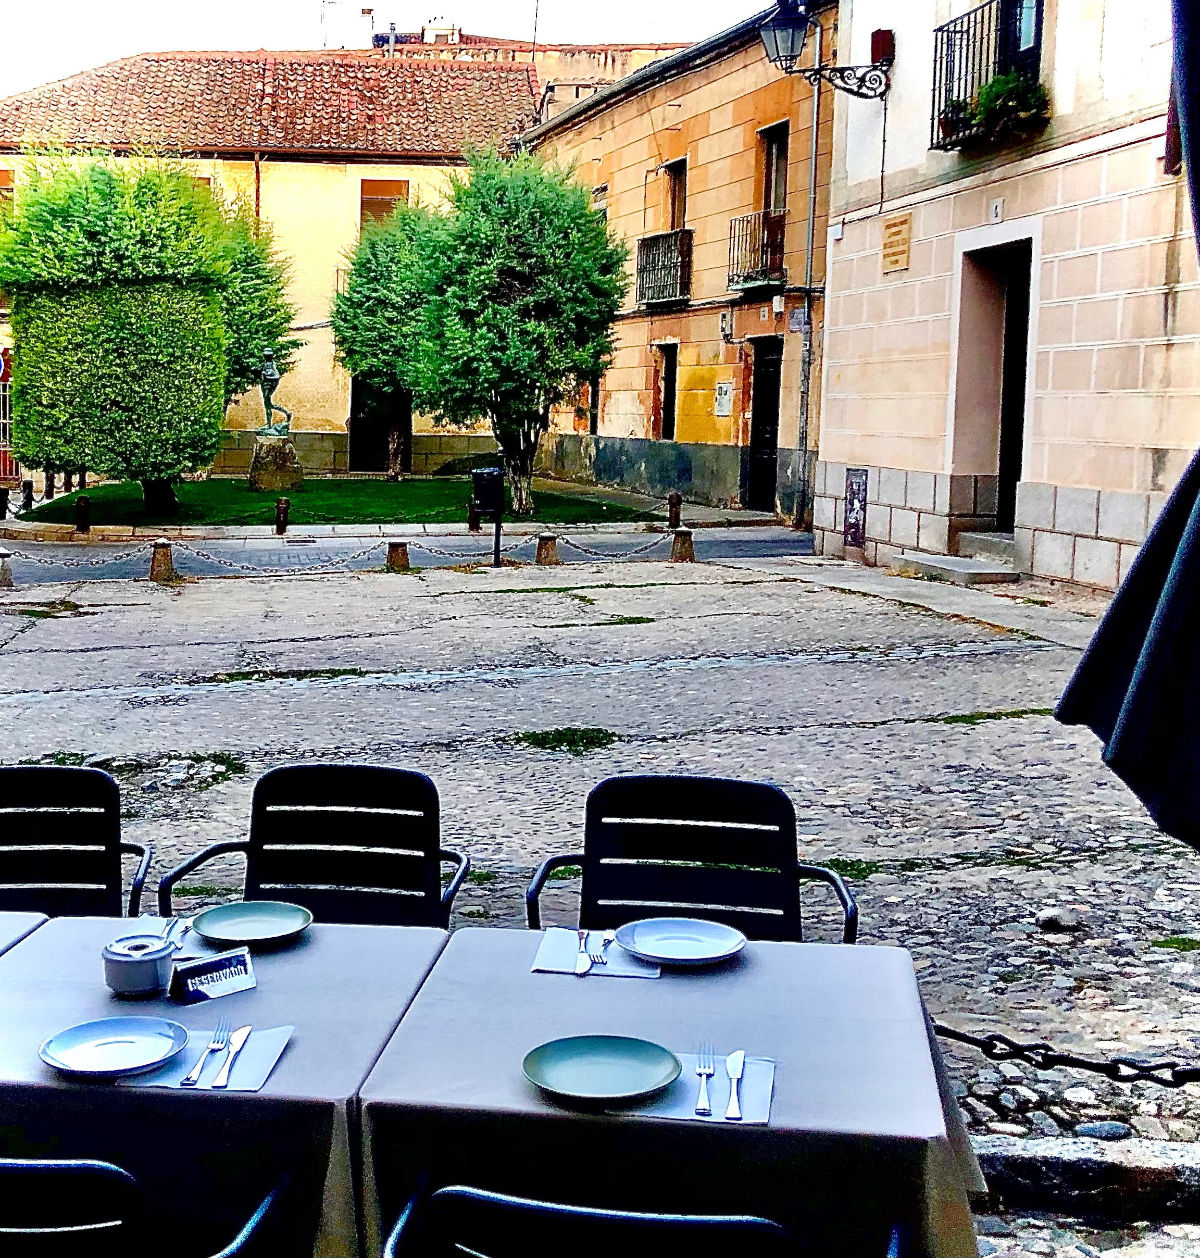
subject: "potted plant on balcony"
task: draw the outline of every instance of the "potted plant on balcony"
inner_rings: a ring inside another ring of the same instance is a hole
[[[1025,139],[1044,128],[1051,118],[1051,105],[1048,93],[1039,80],[1017,69],[998,74],[980,88],[973,110],[973,123],[983,139],[992,144],[1001,144]]]
[[[973,105],[970,100],[962,98],[954,98],[947,101],[938,115],[938,126],[941,137],[947,141],[973,129],[975,125]]]

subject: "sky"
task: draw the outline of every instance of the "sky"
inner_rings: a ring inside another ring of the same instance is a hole
[[[322,0],[87,0],[0,0],[0,97],[138,52],[188,49],[320,48],[322,44]],[[716,32],[767,6],[767,0],[636,0],[492,0],[327,0],[326,30],[335,30],[348,12],[352,21],[363,7],[375,6],[376,30],[385,31],[393,20],[399,30],[414,30],[430,19],[443,18],[469,32],[520,38],[531,38],[537,6],[539,42],[655,42],[692,41]]]

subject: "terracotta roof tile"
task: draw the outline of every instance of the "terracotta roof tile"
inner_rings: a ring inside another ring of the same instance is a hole
[[[532,121],[539,87],[534,69],[528,65],[379,57],[368,52],[154,52],[128,58],[0,100],[0,149],[41,141],[102,147],[152,146],[173,151],[203,151],[403,154],[417,156],[458,155],[467,147],[514,136]]]

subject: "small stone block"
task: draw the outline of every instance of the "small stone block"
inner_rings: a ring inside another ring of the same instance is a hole
[[[879,501],[883,504],[890,506],[903,507],[905,503],[907,474],[903,469],[881,468],[880,473]]]
[[[910,508],[925,511],[935,510],[935,473],[910,471],[907,475],[905,505]]]
[[[1099,490],[1060,486],[1056,494],[1054,528],[1056,532],[1074,534],[1085,537],[1095,537],[1097,532],[1099,496]]]
[[[669,562],[675,563],[682,562],[695,562],[693,539],[693,531],[689,528],[681,528],[676,530],[674,534]]]
[[[149,580],[159,582],[169,582],[175,580],[175,572],[173,566],[171,542],[164,538],[160,538],[153,543],[149,574]]]
[[[406,572],[410,570],[410,564],[407,541],[389,541],[387,546],[386,569],[390,572]]]
[[[535,564],[542,566],[555,566],[562,563],[557,550],[557,536],[552,533],[541,533],[538,538]],[[681,529],[676,531],[676,538],[682,530]],[[673,546],[672,560],[675,559]]]
[[[1147,529],[1147,513],[1148,503],[1146,494],[1106,490],[1100,492],[1098,533],[1100,537],[1119,541],[1138,543],[1144,541]]]
[[[961,586],[1016,582],[1018,577],[1011,567],[991,561],[976,560],[954,556],[933,556],[906,552],[896,557],[895,566],[903,571]]]

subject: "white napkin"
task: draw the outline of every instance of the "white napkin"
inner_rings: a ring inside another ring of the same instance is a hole
[[[574,974],[579,948],[579,938],[576,931],[563,928],[550,928],[545,931],[531,970],[535,972],[565,973]],[[660,978],[661,966],[643,961],[627,952],[615,941],[604,952],[606,964],[592,966],[587,976]],[[588,951],[595,953],[602,952],[603,931],[590,931],[588,939]]]
[[[695,1113],[700,1081],[695,1072],[699,1060],[695,1054],[676,1053],[683,1069],[679,1078],[659,1096],[634,1109],[614,1111],[637,1117],[669,1118],[735,1125],[766,1125],[769,1120],[776,1062],[772,1059],[746,1056],[739,1096],[743,1117],[740,1121],[724,1119],[732,1087],[725,1068],[725,1057],[717,1057],[714,1075],[708,1081],[712,1114],[704,1117]]]
[[[292,1025],[272,1028],[253,1029],[234,1062],[226,1091],[257,1092],[262,1088],[285,1049],[295,1029]],[[152,1072],[119,1078],[116,1083],[126,1086],[146,1086],[180,1088],[181,1080],[190,1073],[201,1053],[212,1038],[212,1030],[191,1029],[186,1047],[165,1065]],[[208,1054],[199,1082],[193,1088],[198,1091],[209,1090],[212,1082],[223,1066],[228,1053],[221,1051]]]

